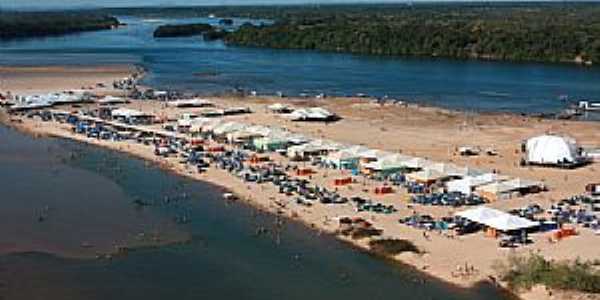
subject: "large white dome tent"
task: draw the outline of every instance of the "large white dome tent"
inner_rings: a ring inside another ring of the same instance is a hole
[[[531,138],[526,141],[525,146],[526,157],[525,159],[527,164],[538,165],[560,166],[564,166],[566,167],[579,165],[584,162],[583,158],[580,154],[580,148],[574,139],[567,137],[547,134]]]

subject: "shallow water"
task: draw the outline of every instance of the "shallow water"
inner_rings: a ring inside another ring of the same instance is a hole
[[[302,93],[341,95],[364,93],[375,96],[390,96],[449,108],[479,111],[505,111],[521,113],[560,112],[567,105],[558,99],[567,94],[573,100],[584,98],[600,99],[600,69],[564,64],[519,63],[383,57],[287,50],[256,49],[229,47],[220,42],[204,42],[200,37],[167,39],[152,39],[152,32],[159,24],[179,22],[216,22],[216,19],[170,19],[148,20],[123,16],[121,20],[130,25],[117,30],[85,33],[60,37],[0,42],[0,65],[94,64],[103,63],[138,63],[150,71],[144,83],[161,88],[170,88],[209,94],[221,93],[239,88],[272,94],[278,91],[291,95]],[[237,25],[249,20],[236,20]],[[600,119],[600,116],[590,115],[592,119]]]
[[[124,154],[58,139],[35,139],[0,126],[0,184],[2,188],[0,226],[2,242],[20,245],[23,250],[12,254],[0,256],[0,299],[234,299],[400,299],[508,299],[505,295],[488,286],[480,286],[470,290],[458,289],[422,275],[411,268],[386,262],[354,249],[328,235],[320,235],[296,222],[286,221],[282,229],[276,230],[276,216],[258,211],[241,203],[228,203],[222,200],[220,188],[179,177]],[[160,232],[163,238],[175,235],[189,237],[188,242],[159,247],[142,247],[111,259],[73,258],[77,254],[89,254],[90,249],[72,244],[83,236],[96,245],[143,230]],[[19,211],[32,212],[43,204],[50,207],[47,219],[41,223]],[[133,199],[144,199],[153,205],[140,208],[132,204]],[[178,225],[172,218],[185,214],[191,222]],[[256,236],[256,229],[259,225],[268,228],[268,234]],[[31,243],[40,246],[34,253],[26,249]],[[24,217],[7,218],[13,214]]]
[[[165,179],[151,185],[146,180],[145,174],[153,172],[142,164],[133,164],[89,147],[55,139],[33,139],[0,126],[0,184],[2,192],[2,208],[0,212],[0,253],[15,251],[46,251],[69,257],[93,257],[98,253],[113,252],[117,246],[162,244],[150,238],[159,235],[166,242],[186,240],[189,234],[175,226],[171,216],[158,211],[155,207],[138,207],[133,202],[134,198],[160,204],[167,195],[179,195],[178,182]],[[128,186],[137,188],[135,195],[129,192]]]

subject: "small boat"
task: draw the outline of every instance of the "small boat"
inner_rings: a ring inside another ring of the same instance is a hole
[[[578,107],[583,110],[588,111],[596,111],[600,112],[600,102],[595,102],[584,100],[583,101],[579,101]]]
[[[508,93],[493,91],[480,91],[479,94],[485,96],[499,98],[506,98],[512,96],[510,95],[512,94]]]
[[[576,116],[582,115],[582,113],[581,109],[575,108],[569,108],[564,111],[565,114]]]
[[[224,199],[230,201],[234,201],[238,199],[238,198],[235,194],[231,193],[224,193],[223,196]]]

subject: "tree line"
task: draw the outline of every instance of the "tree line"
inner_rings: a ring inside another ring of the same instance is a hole
[[[209,24],[203,23],[195,23],[191,24],[177,24],[175,25],[169,24],[158,26],[152,35],[156,38],[186,37],[198,35],[201,35],[204,40],[209,41],[221,39],[228,33],[221,28],[216,27]],[[227,23],[229,21],[223,21]]]
[[[108,29],[114,28],[120,24],[117,18],[112,16],[95,12],[76,12],[0,12],[0,39],[9,39],[58,35],[78,32]]]
[[[204,33],[215,29],[210,24],[200,23],[196,23],[194,24],[182,24],[172,25],[170,24],[158,26],[154,32],[153,36],[158,38],[171,37],[182,37],[187,36],[200,35]]]
[[[270,26],[254,26],[248,23],[224,38],[227,43],[242,46],[329,51],[379,55],[493,59],[498,60],[589,63],[600,62],[600,5],[591,3],[561,4],[547,4],[498,4],[389,6],[371,7],[367,6],[329,9],[305,10],[295,8],[285,13],[279,10],[277,22]]]
[[[0,12],[0,39],[52,35],[91,30],[106,29],[119,25],[118,20],[110,15],[124,15],[150,17],[205,17],[211,15],[219,17],[238,17],[271,20],[274,24],[257,26],[246,24],[232,33],[216,30],[209,30],[202,33],[205,39],[224,39],[229,45],[291,49],[301,49],[379,55],[441,57],[467,59],[471,58],[522,61],[599,63],[600,59],[600,3],[588,2],[467,2],[463,3],[385,4],[341,5],[238,6],[120,8],[73,12],[33,13]],[[164,35],[182,34],[191,28],[178,28]]]

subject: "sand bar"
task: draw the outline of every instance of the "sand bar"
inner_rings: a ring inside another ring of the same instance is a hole
[[[547,132],[564,133],[574,137],[583,145],[600,146],[600,123],[547,120],[504,114],[469,114],[413,105],[401,106],[392,105],[382,106],[359,99],[287,99],[287,103],[295,107],[324,106],[344,118],[335,124],[295,123],[267,112],[266,106],[283,100],[265,97],[261,98],[211,98],[221,107],[248,106],[255,112],[249,115],[232,116],[224,118],[251,124],[259,124],[283,127],[298,133],[427,158],[442,162],[450,162],[479,169],[496,170],[502,174],[542,181],[551,189],[547,192],[493,203],[489,206],[504,210],[522,207],[534,202],[546,208],[557,200],[582,193],[586,183],[600,181],[597,163],[574,170],[519,167],[520,154],[517,150],[524,139]],[[334,233],[339,227],[333,220],[338,216],[358,215],[373,222],[376,227],[384,230],[384,236],[411,240],[426,253],[422,255],[402,254],[395,258],[434,276],[462,286],[468,286],[497,275],[493,267],[495,261],[505,259],[509,254],[536,252],[557,260],[581,258],[585,260],[600,258],[600,237],[582,228],[580,235],[555,243],[548,243],[546,234],[534,235],[532,245],[511,250],[497,248],[497,242],[478,233],[456,238],[433,234],[424,239],[421,231],[398,224],[398,219],[416,212],[444,217],[460,209],[444,207],[416,206],[409,208],[405,195],[398,193],[376,197],[367,189],[357,185],[351,190],[340,190],[342,194],[367,196],[383,203],[396,205],[400,212],[390,215],[377,215],[366,212],[356,213],[350,205],[330,206],[318,204],[310,208],[290,204],[283,208],[274,203],[288,201],[271,186],[249,185],[221,170],[211,168],[205,174],[199,174],[172,159],[165,160],[154,155],[151,147],[128,142],[112,142],[86,138],[72,133],[69,126],[24,119],[19,128],[35,133],[69,138],[129,153],[156,162],[182,175],[224,186],[258,207],[295,218],[319,230]],[[32,87],[59,90],[94,84],[98,81],[111,80],[109,75],[85,77],[80,73],[73,79],[58,80],[49,85],[46,76],[24,76],[10,86],[7,82],[4,89],[20,92],[32,91]],[[195,109],[166,108],[163,103],[152,101],[130,103],[126,106],[170,118]],[[456,147],[470,145],[496,148],[498,156],[462,157],[456,154]],[[312,177],[315,182],[330,187],[332,178],[344,175],[342,171],[320,171]],[[478,271],[471,275],[458,277],[453,273],[457,267],[466,264],[473,266]],[[523,295],[528,299],[546,299],[548,294],[536,289]],[[367,240],[347,240],[358,247],[367,248]],[[111,78],[121,78],[124,74],[114,73]]]

